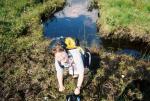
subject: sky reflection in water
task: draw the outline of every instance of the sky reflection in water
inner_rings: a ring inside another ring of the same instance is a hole
[[[44,24],[44,36],[49,38],[53,38],[62,36],[66,37],[68,36],[76,38],[78,38],[82,43],[86,41],[86,43],[89,47],[93,45],[93,44],[97,46],[97,47],[101,46],[98,44],[101,44],[101,40],[99,36],[96,35],[97,32],[96,21],[98,18],[98,10],[94,9],[90,12],[88,10],[89,5],[91,0],[67,0],[68,2],[64,9],[63,10],[58,12],[54,14],[54,17],[49,20],[45,23]],[[138,51],[126,48],[123,49],[123,50],[115,52],[118,54],[127,54],[137,58],[141,57],[141,55]],[[118,46],[116,45],[115,45],[116,47]]]
[[[94,42],[100,42],[99,37],[96,36],[97,29],[96,26],[96,21],[98,18],[98,10],[93,9],[93,11],[91,12],[88,11],[89,3],[90,5],[90,0],[68,0],[68,3],[63,10],[59,12],[54,14],[54,18],[51,19],[47,21],[44,25],[44,31],[45,37],[53,38],[61,36],[69,36],[77,38],[81,41],[86,40],[88,44],[92,44]]]

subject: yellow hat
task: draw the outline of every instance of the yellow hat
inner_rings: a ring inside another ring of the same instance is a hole
[[[76,48],[76,43],[74,39],[70,37],[67,37],[65,40],[65,44],[67,45],[66,48],[68,49],[72,49]]]

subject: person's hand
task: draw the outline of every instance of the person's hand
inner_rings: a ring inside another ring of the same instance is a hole
[[[75,95],[79,95],[80,93],[80,87],[77,87],[74,92]]]
[[[63,86],[61,87],[59,87],[59,92],[63,92],[65,89],[65,87]]]

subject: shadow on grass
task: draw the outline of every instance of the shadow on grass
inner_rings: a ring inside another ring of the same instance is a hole
[[[117,101],[128,101],[126,100],[131,101],[149,101],[150,97],[150,88],[149,84],[150,86],[150,81],[149,76],[150,78],[150,72],[145,68],[141,68],[137,70],[137,74],[136,72],[133,76],[135,76],[132,82],[129,83],[126,87],[122,93],[118,98]],[[140,76],[139,77],[140,71],[144,71],[142,72],[143,76],[141,79],[138,79]]]
[[[138,80],[133,80],[132,82],[128,84],[124,91],[119,97],[117,100],[118,101],[124,101],[128,100],[133,101],[149,101],[150,97],[150,88],[149,84],[150,86],[150,81],[146,80],[142,80],[136,79]]]

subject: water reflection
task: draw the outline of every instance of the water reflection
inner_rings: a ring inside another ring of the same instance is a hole
[[[98,18],[98,10],[94,9],[91,12],[87,10],[90,5],[90,1],[92,0],[67,0],[67,4],[63,10],[56,13],[55,13],[53,18],[44,23],[44,36],[49,38],[53,38],[62,36],[67,37],[67,36],[71,37],[78,38],[81,43],[85,43],[83,44],[90,47],[93,46],[100,47],[100,45],[102,42],[98,34],[98,37],[96,33],[97,33],[96,21]],[[123,50],[115,52],[118,54],[127,54],[133,56],[137,58],[141,57],[142,54],[134,50],[133,51],[133,46],[130,47],[130,44],[123,45],[122,42],[128,42],[126,41],[118,41],[115,43],[112,42],[108,43],[108,41],[103,40],[103,46],[106,48],[105,46],[116,48],[120,48]],[[138,47],[137,45],[136,47]],[[122,47],[123,46],[125,47]]]
[[[123,49],[125,50],[116,51],[117,54],[124,54],[132,56],[136,58],[137,59],[141,58],[142,54],[139,52],[135,50],[129,49]]]
[[[55,16],[44,24],[44,31],[45,37],[54,38],[54,37],[65,36],[69,36],[77,38],[81,41],[86,41],[87,44],[91,44],[92,42],[97,40],[99,44],[100,40],[99,37],[96,36],[97,29],[96,25],[96,21],[98,18],[98,10],[96,10],[94,9],[93,11],[89,12],[87,8],[89,7],[90,3],[91,0],[68,0],[68,3],[63,10],[53,15]]]
[[[94,9],[92,10],[94,11],[90,12],[89,13],[88,8],[90,4],[90,1],[92,0],[80,0],[82,1],[76,0],[68,0],[68,6],[67,6],[61,11],[55,14],[56,17],[59,18],[69,17],[72,18],[77,18],[82,15],[83,15],[92,19],[93,20],[91,20],[94,24],[98,18],[98,10]]]

